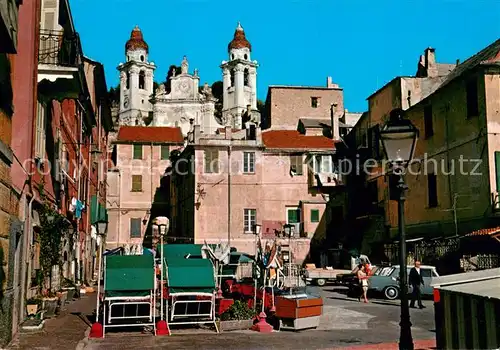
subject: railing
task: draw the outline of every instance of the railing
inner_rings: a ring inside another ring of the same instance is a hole
[[[81,58],[82,56],[80,40],[78,34],[67,35],[62,31],[40,29],[40,43],[38,55],[39,64],[43,64],[63,66],[75,67],[81,64]]]

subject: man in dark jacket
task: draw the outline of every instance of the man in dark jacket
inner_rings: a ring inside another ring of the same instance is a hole
[[[409,283],[412,287],[412,294],[410,306],[411,308],[415,308],[415,302],[417,299],[419,308],[422,309],[426,307],[422,304],[421,297],[421,292],[420,288],[424,285],[424,281],[421,275],[420,270],[420,261],[415,261],[414,267],[410,270],[409,277]]]

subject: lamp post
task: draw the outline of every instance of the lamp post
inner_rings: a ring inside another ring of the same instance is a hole
[[[289,267],[288,272],[288,277],[290,285],[290,295],[292,295],[292,280],[291,271],[292,267],[291,258],[291,237],[293,233],[292,229],[294,229],[293,225],[289,224],[285,224],[284,227],[284,231],[286,236],[288,236],[288,243],[289,241],[288,247],[289,245],[288,258]]]
[[[161,292],[160,296],[161,300],[160,305],[160,320],[163,321],[164,314],[163,310],[164,296],[163,275],[164,253],[163,247],[164,243],[164,237],[167,233],[169,228],[169,219],[166,217],[156,217],[153,224],[157,226],[160,237],[160,278],[161,282],[160,284]]]
[[[99,321],[100,296],[101,277],[103,260],[102,256],[103,252],[104,237],[107,232],[107,227],[108,223],[106,220],[102,220],[97,222],[97,232],[100,238],[101,238],[99,244],[99,262],[98,273],[97,300],[96,319],[96,323],[100,322]]]
[[[392,168],[393,174],[399,178],[398,183],[396,188],[398,193],[397,199],[398,203],[398,223],[400,239],[399,248],[400,274],[399,279],[401,295],[401,310],[399,350],[413,350],[414,347],[411,330],[411,325],[408,298],[406,258],[406,245],[404,211],[405,194],[408,187],[404,181],[404,174],[406,169],[413,157],[419,133],[417,128],[408,120],[403,118],[405,113],[400,109],[395,109],[390,114],[390,119],[383,127],[380,132],[380,139],[388,161]]]

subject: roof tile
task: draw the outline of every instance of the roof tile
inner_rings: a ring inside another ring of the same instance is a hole
[[[121,126],[118,132],[117,142],[136,142],[169,143],[182,144],[184,140],[181,129],[177,127],[160,127],[138,126]]]

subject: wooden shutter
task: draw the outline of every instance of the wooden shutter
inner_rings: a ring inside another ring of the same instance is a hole
[[[142,190],[142,175],[132,175],[132,191],[135,192],[141,192]]]
[[[161,145],[161,159],[164,160],[168,160],[170,155],[169,145]]]

